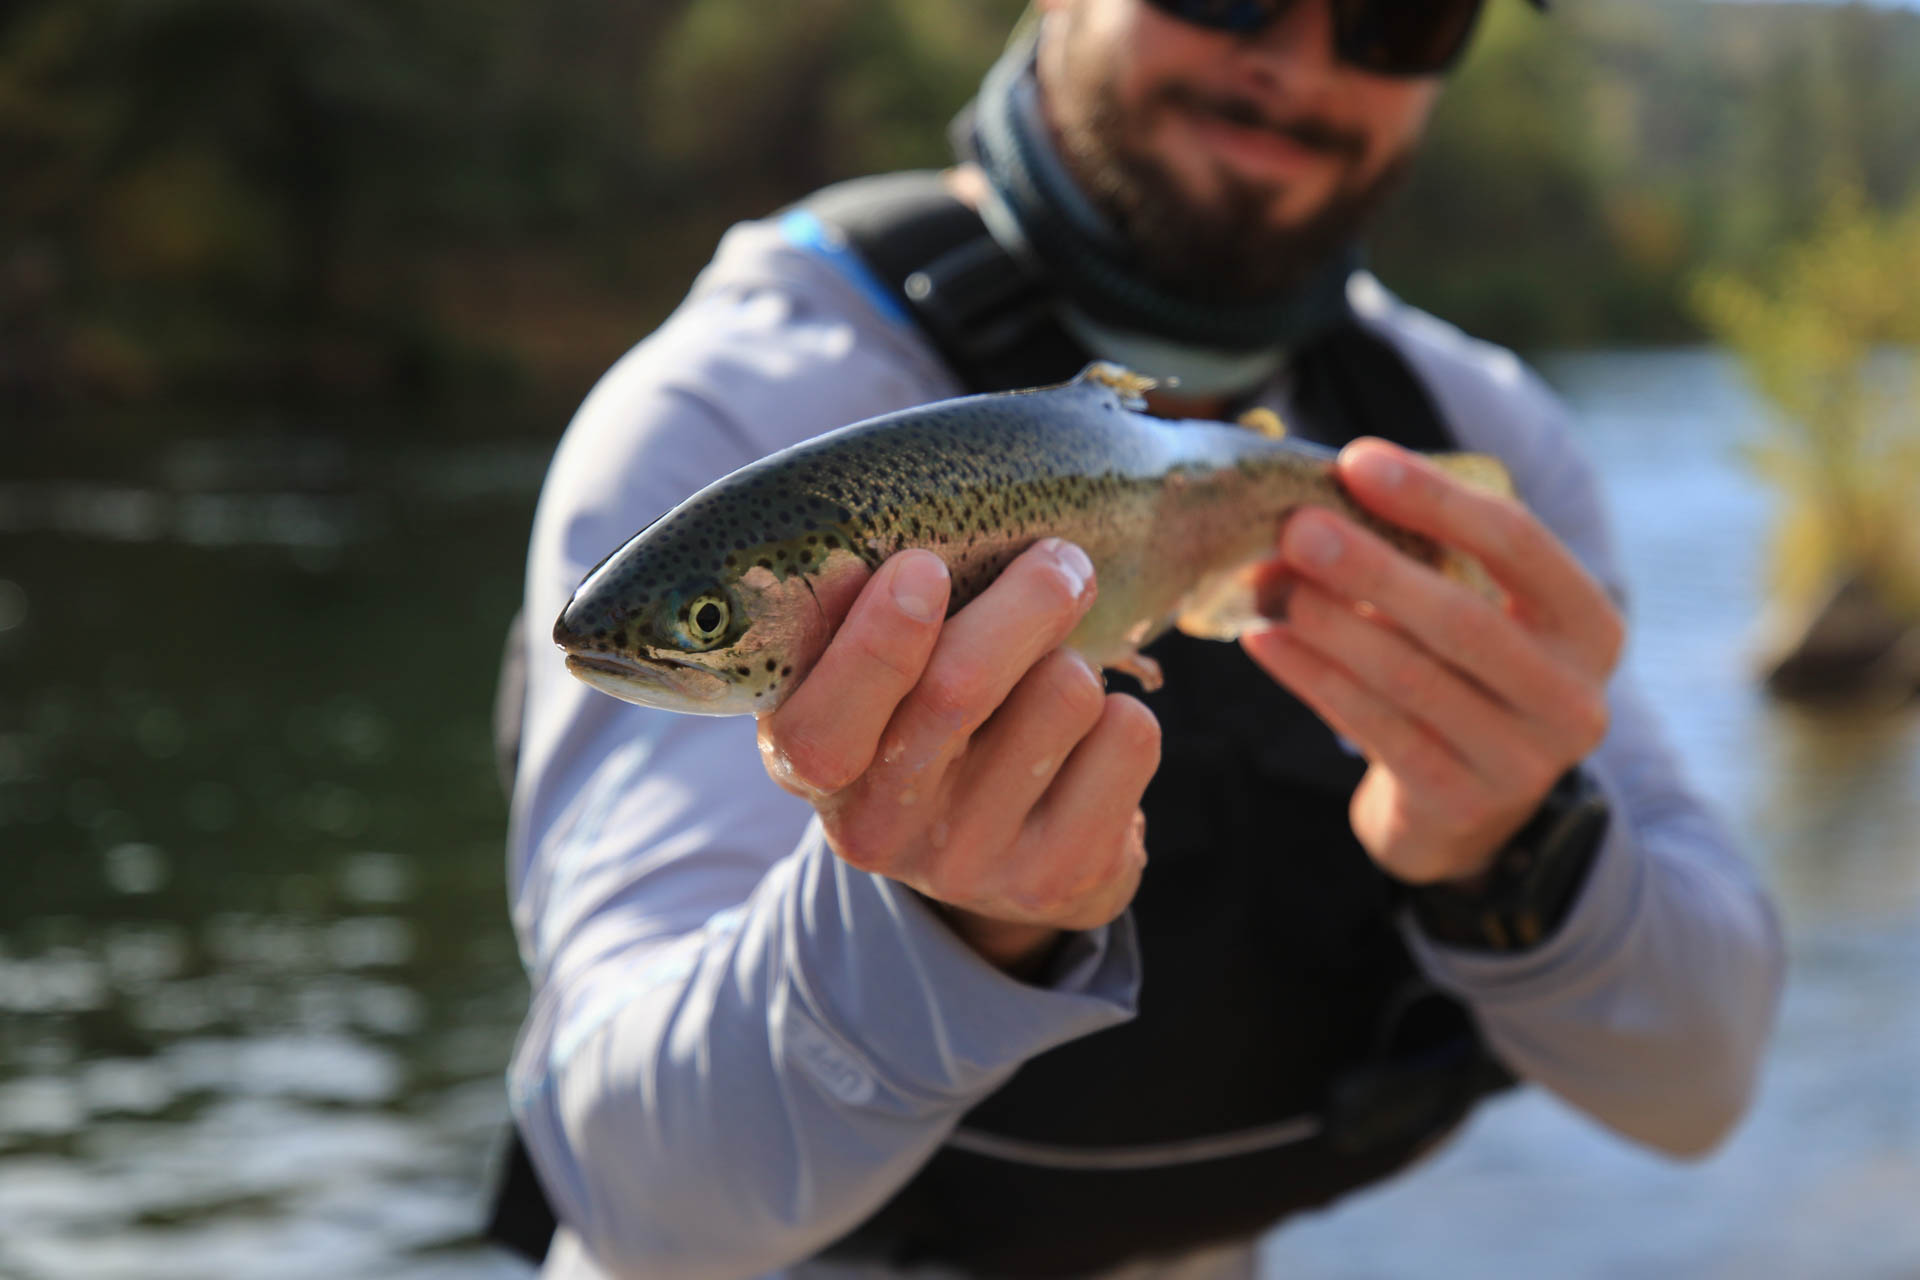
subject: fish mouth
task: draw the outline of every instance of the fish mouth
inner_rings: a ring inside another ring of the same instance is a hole
[[[610,675],[645,679],[658,675],[654,669],[615,655],[585,654],[569,652],[564,656],[569,670],[577,674],[586,671]]]
[[[690,710],[692,704],[710,703],[724,697],[728,690],[728,681],[703,666],[672,657],[650,655],[645,662],[612,654],[585,654],[569,652],[564,656],[568,671],[588,685],[635,704],[675,710]]]

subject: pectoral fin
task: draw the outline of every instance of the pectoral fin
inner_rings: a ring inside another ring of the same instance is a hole
[[[1157,661],[1139,652],[1135,652],[1116,661],[1107,662],[1106,666],[1131,676],[1138,680],[1146,692],[1154,692],[1165,684],[1163,671]]]
[[[1175,622],[1180,631],[1198,638],[1231,641],[1262,620],[1257,604],[1255,584],[1259,562],[1255,561],[1206,576],[1182,601]]]

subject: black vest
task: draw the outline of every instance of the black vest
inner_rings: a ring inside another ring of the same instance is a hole
[[[1348,801],[1364,770],[1316,717],[1233,646],[1171,634],[1148,648],[1167,674],[1165,688],[1142,697],[1163,726],[1163,763],[1144,796],[1150,863],[1132,908],[1145,968],[1137,1019],[1039,1055],[963,1118],[968,1151],[949,1145],[828,1255],[907,1265],[937,1263],[976,1275],[1061,1276],[1244,1237],[1402,1167],[1453,1128],[1478,1098],[1513,1081],[1486,1050],[1464,1007],[1425,984],[1394,928],[1397,888],[1360,848],[1348,825]],[[949,197],[931,174],[866,179],[822,192],[801,205],[843,235],[906,305],[970,390],[998,390],[1068,379],[1089,359],[1053,321],[1044,285],[995,248],[974,213]],[[1356,321],[1340,326],[1294,359],[1298,424],[1325,444],[1373,433],[1427,451],[1453,447],[1452,435],[1403,359]],[[523,1153],[516,1148],[491,1233],[540,1257],[552,1222]],[[1270,1144],[1200,1159],[1188,1144],[1265,1132]]]

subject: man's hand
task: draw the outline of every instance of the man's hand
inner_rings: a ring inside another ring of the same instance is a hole
[[[1382,518],[1475,556],[1509,595],[1505,608],[1397,552],[1373,534],[1325,509],[1305,509],[1289,518],[1262,587],[1275,599],[1285,590],[1284,620],[1242,638],[1250,656],[1365,754],[1370,766],[1354,796],[1350,816],[1357,838],[1384,870],[1405,882],[1470,881],[1487,871],[1500,848],[1525,823],[1560,776],[1599,746],[1609,723],[1604,691],[1624,644],[1623,620],[1602,588],[1546,528],[1516,501],[1468,489],[1415,455],[1377,439],[1351,443],[1338,459],[1339,476],[1355,499]]]
[[[1050,953],[1059,930],[1094,928],[1120,915],[1135,893],[1146,858],[1139,800],[1159,761],[1159,724],[1142,703],[1123,695],[1106,695],[1098,669],[1060,644],[1095,598],[1092,564],[1077,546],[1049,538],[1019,556],[984,593],[942,624],[950,586],[943,562],[928,551],[906,551],[888,560],[865,586],[827,650],[799,688],[758,726],[762,755],[775,782],[814,804],[834,852],[856,867],[898,880],[936,902],[955,931],[993,964],[1024,977]]]

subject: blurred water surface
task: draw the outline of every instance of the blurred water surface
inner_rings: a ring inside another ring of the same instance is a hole
[[[516,603],[527,519],[551,441],[494,423],[477,444],[408,428],[338,430],[210,419],[158,435],[131,424],[15,432],[0,474],[0,835],[12,886],[0,901],[0,1275],[27,1277],[500,1277],[521,1272],[474,1241],[482,1177],[504,1112],[501,1073],[525,996],[501,895],[501,805],[489,757],[487,713],[502,624]],[[1734,465],[1734,442],[1759,416],[1727,364],[1701,352],[1564,356],[1549,363],[1608,482],[1635,597],[1634,666],[1662,706],[1699,782],[1740,828],[1785,906],[1795,951],[1788,1006],[1755,1113],[1732,1143],[1703,1166],[1674,1166],[1637,1152],[1540,1096],[1487,1106],[1464,1137],[1414,1175],[1293,1226],[1268,1247],[1268,1273],[1278,1276],[1913,1276],[1920,1267],[1920,715],[1813,717],[1769,707],[1752,689],[1745,650],[1759,603],[1768,496]]]

